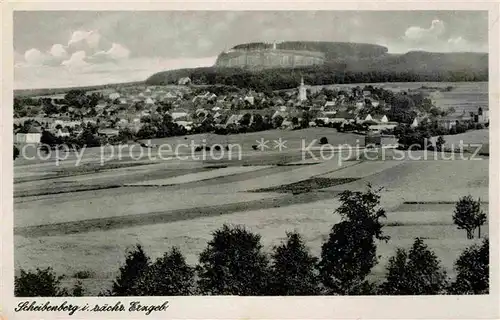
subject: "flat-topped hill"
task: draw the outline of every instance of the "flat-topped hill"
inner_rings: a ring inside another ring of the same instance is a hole
[[[214,66],[201,68],[172,70],[155,73],[145,81],[149,85],[161,85],[177,83],[178,79],[182,77],[189,77],[193,84],[205,84],[210,85],[219,84],[243,87],[249,87],[260,90],[266,88],[274,90],[296,87],[302,76],[308,85],[323,85],[339,83],[409,82],[430,81],[488,81],[488,53],[461,52],[445,53],[414,51],[402,54],[393,54],[385,53],[375,56],[361,58],[353,56],[343,58],[327,59],[326,54],[316,51],[296,50],[291,53],[289,49],[270,49],[266,47],[260,49],[252,50],[240,49],[226,53],[226,57],[220,58]]]
[[[218,67],[237,67],[253,69],[285,67],[285,68],[318,65],[322,65],[326,63],[337,59],[356,58],[358,59],[378,57],[387,53],[388,49],[382,46],[369,44],[342,42],[323,42],[301,41],[287,41],[289,42],[271,43],[265,43],[261,42],[241,44],[233,47],[229,50],[221,53],[218,57],[215,65]]]

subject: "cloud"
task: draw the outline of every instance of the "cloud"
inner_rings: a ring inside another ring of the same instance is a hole
[[[15,65],[28,65],[35,66],[44,65],[53,66],[60,65],[66,59],[68,55],[65,49],[65,47],[60,44],[54,44],[48,52],[42,52],[36,48],[32,48],[28,50],[24,53],[24,61],[18,61]]]
[[[68,55],[64,46],[60,44],[54,44],[51,48],[49,52],[54,57],[58,57],[63,58],[67,56]]]
[[[75,53],[67,60],[64,63],[73,67],[49,66],[30,66],[26,65],[20,66],[14,69],[14,88],[19,89],[49,88],[109,84],[144,80],[154,73],[165,70],[210,66],[215,63],[216,57],[180,59],[150,58],[131,58],[124,60],[110,61],[98,64],[82,63],[83,57],[83,53]]]
[[[66,46],[59,43],[51,45],[50,51],[42,52],[36,48],[32,48],[26,51],[24,55],[24,61],[17,61],[16,66],[26,65],[37,66],[43,65],[48,66],[65,66],[71,68],[83,67],[89,63],[104,63],[110,61],[120,60],[129,58],[130,54],[130,50],[118,43],[112,43],[103,38],[97,31],[87,31],[80,30],[73,32]],[[101,49],[109,43],[108,49]]]
[[[113,59],[117,60],[121,59],[125,59],[129,57],[130,53],[130,52],[128,49],[121,45],[116,43],[113,43],[111,48],[107,51],[107,54]]]
[[[100,51],[89,57],[88,57],[87,61],[97,63],[101,63],[110,61],[114,61],[126,59],[130,56],[130,50],[119,44],[115,43],[113,43],[110,49],[106,51]]]
[[[86,31],[78,30],[74,32],[73,33],[68,43],[68,47],[76,45],[81,43],[84,42],[89,46],[92,48],[96,48],[98,47],[101,36],[97,31]]]
[[[411,26],[407,28],[402,38],[403,42],[392,41],[392,45],[388,46],[391,52],[396,53],[401,53],[420,50],[420,51],[443,52],[488,52],[487,44],[479,44],[470,40],[465,36],[461,35],[461,31],[455,28],[448,30],[447,29],[443,21],[435,19],[431,23],[430,28],[424,28],[416,26]]]
[[[72,69],[75,68],[80,68],[88,65],[89,64],[85,61],[86,55],[87,54],[83,51],[79,51],[74,53],[73,53],[69,59],[67,60],[62,61],[61,65],[63,65],[67,67]]]
[[[32,65],[43,65],[45,60],[45,55],[40,51],[37,49],[34,48],[27,50],[24,55],[24,58],[27,64]]]
[[[460,51],[465,52],[463,51],[472,52],[485,52],[489,51],[487,45],[479,45],[475,43],[473,43],[465,39],[461,36],[456,36],[458,37],[452,37],[448,39],[447,44],[449,51]]]
[[[427,29],[416,26],[412,26],[408,28],[405,32],[404,39],[409,41],[416,42],[420,42],[432,39],[437,39],[445,31],[445,27],[444,23],[440,20],[435,19],[431,22],[431,26]]]

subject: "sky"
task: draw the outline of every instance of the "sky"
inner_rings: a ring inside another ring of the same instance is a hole
[[[249,42],[295,41],[347,41],[377,44],[386,46],[390,53],[402,53],[414,50],[438,52],[488,52],[488,11],[15,11],[14,16],[14,85],[16,89],[81,86],[144,80],[155,72],[172,69],[197,67],[213,65],[218,54],[237,44]]]

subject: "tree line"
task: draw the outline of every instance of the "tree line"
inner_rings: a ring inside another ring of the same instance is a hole
[[[438,258],[421,238],[416,238],[410,249],[399,248],[387,264],[385,278],[379,283],[373,282],[368,277],[379,258],[376,251],[378,242],[391,240],[383,232],[383,221],[386,217],[385,210],[380,207],[380,192],[369,186],[366,192],[344,191],[340,196],[341,205],[334,211],[341,216],[341,221],[332,227],[327,239],[322,245],[320,258],[311,254],[302,236],[296,232],[288,232],[284,241],[273,248],[271,255],[264,253],[260,236],[240,226],[225,225],[212,233],[212,238],[200,254],[197,266],[189,265],[180,250],[174,247],[153,261],[140,245],[129,251],[127,257],[110,289],[100,293],[101,296],[159,296],[182,295],[257,295],[424,295],[447,294],[487,294],[489,290],[489,243],[487,238],[480,244],[474,244],[461,253],[455,262],[456,278],[452,281],[447,275]],[[15,279],[15,296],[82,296],[85,292],[80,280],[71,290],[61,287],[61,277],[57,277],[49,267],[31,272],[22,271]],[[471,197],[464,197],[457,204],[453,218],[459,227],[467,230],[468,237],[477,226],[479,220],[485,219],[478,212],[479,208]]]
[[[209,67],[190,69],[183,69],[156,73],[145,81],[147,85],[159,85],[176,84],[180,77],[189,77],[193,84],[206,85],[214,85],[218,84],[234,86],[241,88],[249,88],[260,91],[288,89],[297,87],[302,76],[308,85],[319,85],[365,83],[394,82],[449,82],[472,81],[488,81],[487,70],[475,72],[471,71],[456,72],[452,71],[446,72],[431,72],[391,71],[387,70],[379,71],[368,71],[358,72],[348,70],[336,64],[328,64],[328,65],[294,68],[277,68],[255,71],[239,68],[225,68]]]

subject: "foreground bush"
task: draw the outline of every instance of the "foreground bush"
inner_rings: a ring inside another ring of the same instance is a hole
[[[19,158],[20,151],[14,144],[13,149],[13,160],[15,160],[18,156]]]
[[[157,259],[137,280],[132,291],[139,296],[165,296],[190,295],[194,293],[194,269],[187,264],[184,257],[181,253],[178,248],[173,248],[170,252],[166,252],[163,257]]]
[[[36,272],[27,272],[21,269],[20,276],[15,278],[14,284],[15,288],[15,296],[20,297],[52,297],[68,295],[68,292],[60,288],[60,281],[62,276],[57,277],[51,268],[41,269],[36,268]]]
[[[150,263],[150,258],[146,254],[143,249],[141,245],[136,245],[135,249],[128,252],[126,260],[124,265],[119,269],[120,273],[116,280],[113,282],[112,291],[108,294],[115,296],[132,296],[136,295],[136,282],[148,268]]]
[[[202,294],[219,295],[266,295],[268,271],[268,260],[266,256],[262,251],[262,246],[260,242],[260,236],[252,233],[239,226],[233,227],[226,225],[213,233],[213,238],[208,244],[207,248],[200,254],[198,270],[198,287]]]
[[[321,259],[319,266],[322,283],[327,290],[328,294],[350,295],[367,294],[372,294],[373,286],[364,280],[377,261],[375,240],[389,240],[383,234],[380,219],[385,218],[385,210],[379,207],[380,199],[379,190],[373,190],[370,185],[367,192],[357,192],[345,191],[340,196],[341,206],[335,211],[343,217],[341,222],[333,226],[328,239],[322,246]]]
[[[488,294],[489,290],[489,242],[486,238],[481,245],[482,246],[474,245],[466,249],[460,256],[455,263],[455,269],[457,272],[456,280],[450,285],[450,293],[455,294]]]
[[[387,270],[387,274],[385,282],[381,286],[380,293],[388,295],[434,295],[444,293],[447,283],[446,271],[441,267],[440,262],[434,253],[425,245],[421,239],[417,238],[409,252],[403,249],[398,249],[395,256],[390,258]]]
[[[319,278],[316,270],[317,258],[311,255],[307,249],[301,236],[297,233],[287,233],[287,241],[274,248],[273,259],[273,263],[271,268],[269,284],[269,295],[315,295],[319,293]]]

